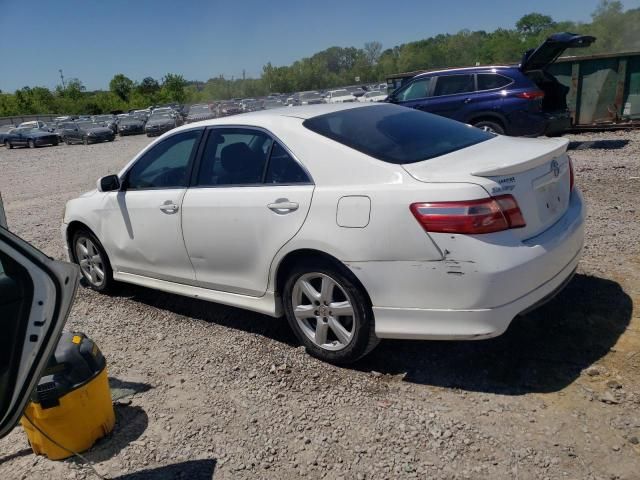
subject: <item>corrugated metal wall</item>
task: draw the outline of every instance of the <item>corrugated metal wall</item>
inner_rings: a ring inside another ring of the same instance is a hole
[[[578,57],[562,58],[549,67],[549,72],[570,89],[566,99],[571,112],[574,125],[579,127],[623,123],[628,123],[634,120],[640,120],[640,52],[611,54]]]

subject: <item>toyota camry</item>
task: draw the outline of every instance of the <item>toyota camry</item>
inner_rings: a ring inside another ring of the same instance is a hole
[[[167,132],[140,152],[119,173],[98,179],[97,189],[67,203],[62,230],[71,260],[78,263],[89,287],[104,292],[120,281],[261,312],[271,316],[285,315],[297,337],[311,355],[333,363],[347,363],[366,355],[383,338],[481,340],[502,334],[514,318],[545,302],[570,280],[578,264],[583,244],[584,205],[576,186],[565,138],[526,139],[502,136],[438,116],[395,105],[350,103],[269,110],[195,123]]]

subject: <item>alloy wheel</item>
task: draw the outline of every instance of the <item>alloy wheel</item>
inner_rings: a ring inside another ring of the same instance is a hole
[[[76,242],[75,251],[77,261],[84,276],[93,286],[100,287],[105,283],[105,263],[100,252],[92,240],[83,236],[79,236]]]
[[[336,280],[325,274],[317,272],[310,272],[299,277],[296,281],[292,290],[292,304],[294,316],[302,332],[316,345],[325,350],[336,351],[344,349],[353,339],[356,329],[357,318],[351,300],[345,290]]]

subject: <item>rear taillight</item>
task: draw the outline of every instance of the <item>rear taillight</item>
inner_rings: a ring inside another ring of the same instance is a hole
[[[527,226],[515,198],[510,194],[478,200],[447,202],[414,203],[410,207],[413,214],[425,230],[429,232],[468,234],[478,234],[495,232],[515,228],[521,228]]]
[[[543,99],[545,95],[543,91],[537,90],[532,90],[530,91],[520,92],[516,94],[516,97],[521,98],[528,100],[530,100]]]
[[[573,191],[575,182],[574,175],[574,171],[571,159],[569,157],[569,161],[570,179],[570,191]]]

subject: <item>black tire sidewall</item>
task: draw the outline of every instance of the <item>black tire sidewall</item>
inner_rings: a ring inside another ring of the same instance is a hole
[[[331,265],[318,262],[310,262],[297,265],[290,271],[283,290],[283,306],[287,320],[297,338],[309,354],[321,360],[335,364],[345,364],[352,363],[368,353],[377,343],[377,337],[375,337],[375,325],[373,313],[369,299],[353,275],[346,268],[339,269]],[[296,281],[303,275],[312,272],[316,272],[331,276],[345,291],[349,297],[356,315],[355,321],[356,325],[354,337],[349,345],[340,351],[331,351],[320,348],[311,341],[300,328],[294,315],[291,294]]]
[[[91,232],[85,229],[78,229],[73,235],[71,246],[71,257],[74,263],[79,264],[76,253],[76,245],[79,238],[83,237],[91,240],[99,251],[102,258],[105,270],[105,280],[102,286],[98,287],[89,282],[82,272],[82,278],[86,281],[85,284],[90,288],[96,291],[103,293],[111,291],[114,285],[113,274],[109,259],[107,254],[97,237]]]

